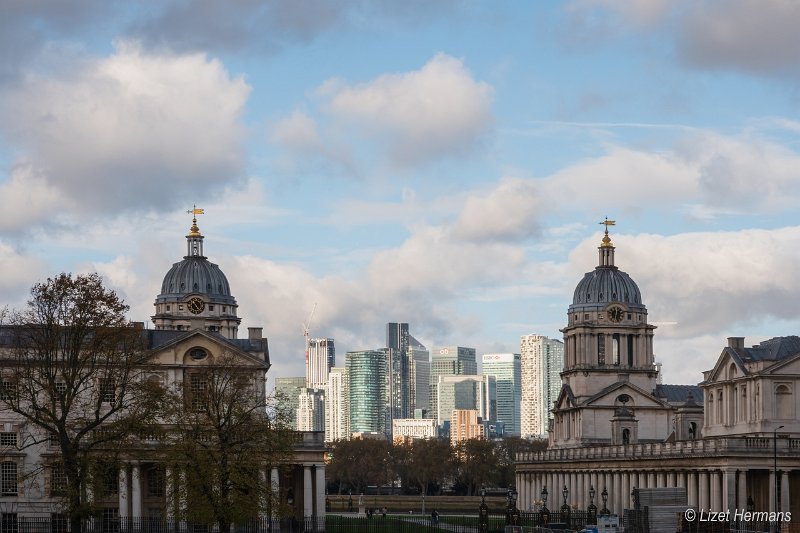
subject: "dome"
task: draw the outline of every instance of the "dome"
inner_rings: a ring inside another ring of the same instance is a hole
[[[215,299],[232,299],[228,280],[217,264],[209,262],[205,257],[190,256],[184,258],[181,262],[175,263],[167,273],[164,278],[159,296],[179,296],[194,293],[206,294]]]
[[[594,271],[585,274],[583,278],[576,287],[573,298],[573,305],[603,305],[615,302],[620,302],[630,305],[642,305],[640,289],[628,274],[613,267],[598,266]]]

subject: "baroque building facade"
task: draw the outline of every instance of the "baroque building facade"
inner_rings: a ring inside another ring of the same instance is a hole
[[[653,353],[654,326],[648,323],[648,315],[639,288],[630,276],[615,265],[615,250],[608,233],[608,223],[599,251],[598,266],[578,283],[568,310],[564,337],[565,353],[561,392],[551,408],[554,418],[548,434],[549,446],[546,451],[517,454],[516,479],[522,509],[541,504],[544,488],[560,503],[562,490],[567,489],[568,503],[582,509],[588,507],[590,489],[608,494],[608,509],[618,514],[632,507],[633,488],[685,487],[689,505],[709,511],[746,510],[800,513],[800,483],[800,403],[797,392],[800,381],[800,337],[775,338],[747,349],[743,338],[730,338],[713,369],[705,372],[699,386],[661,384]]]
[[[187,236],[187,255],[167,271],[155,302],[154,329],[145,329],[143,323],[135,323],[141,342],[140,375],[150,383],[187,392],[189,399],[202,392],[204,369],[222,362],[252,385],[249,390],[260,399],[265,397],[266,374],[270,367],[268,341],[259,327],[248,328],[247,338],[238,338],[238,307],[225,274],[203,255],[203,238],[195,219]],[[15,531],[18,519],[59,517],[63,506],[62,480],[57,468],[59,451],[50,437],[32,434],[19,415],[4,409],[0,415],[0,513],[3,526]],[[139,448],[115,458],[115,466],[102,495],[85,489],[104,519],[175,518],[181,502],[171,498],[183,478],[160,460],[155,450],[162,444],[157,434],[139,435]],[[280,496],[282,504],[295,517],[324,518],[325,482],[323,433],[300,433],[288,460],[279,465],[265,466],[260,475]],[[8,325],[0,328],[0,363],[5,371],[13,363],[14,337]]]

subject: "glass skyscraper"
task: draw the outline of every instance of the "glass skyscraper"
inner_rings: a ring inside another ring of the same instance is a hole
[[[366,432],[385,432],[386,417],[385,413],[387,400],[386,395],[386,354],[381,351],[355,351],[346,353],[346,368],[349,379],[350,409],[350,429],[351,433]]]
[[[483,354],[482,359],[482,374],[488,376],[494,376],[496,380],[497,420],[504,422],[505,435],[512,436],[520,436],[521,373],[521,354],[504,353],[506,354]]]

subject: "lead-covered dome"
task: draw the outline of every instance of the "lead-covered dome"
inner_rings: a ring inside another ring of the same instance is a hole
[[[165,276],[162,284],[160,296],[178,296],[193,293],[206,294],[215,299],[219,297],[232,297],[228,280],[217,264],[212,263],[202,256],[187,256],[181,261],[174,264]]]
[[[573,304],[607,304],[613,302],[622,302],[628,304],[641,305],[641,294],[639,288],[628,274],[614,267],[598,266],[594,271],[586,273],[576,287],[573,298]]]

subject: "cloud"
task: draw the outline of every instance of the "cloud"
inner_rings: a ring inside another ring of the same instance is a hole
[[[276,122],[271,128],[270,141],[281,146],[287,151],[288,155],[281,163],[287,170],[292,170],[302,167],[307,167],[311,163],[333,164],[336,170],[342,170],[352,175],[358,174],[348,147],[336,139],[328,138],[324,141],[321,137],[315,120],[302,111],[295,111],[291,115]]]
[[[289,2],[278,0],[233,0],[223,3],[198,0],[175,0],[158,4],[149,18],[130,24],[128,33],[152,46],[185,52],[198,50],[224,52],[247,50],[268,53],[292,43],[307,43],[332,30],[342,31],[356,29],[371,31],[386,24],[415,25],[428,21],[430,17],[445,13],[451,15],[458,10],[460,2],[447,0],[433,3],[423,0],[409,0],[401,3],[385,0],[366,2],[362,0],[296,0]]]
[[[74,210],[75,206],[71,200],[66,198],[41,175],[28,165],[19,165],[12,168],[9,179],[0,185],[0,232],[13,233],[26,230],[47,220],[54,222],[61,217],[61,213]]]
[[[796,78],[800,73],[800,59],[794,51],[800,46],[800,37],[794,24],[800,15],[800,5],[790,0],[682,0],[669,2],[665,0],[577,0],[565,5],[566,23],[561,33],[566,44],[594,44],[610,39],[622,37],[631,32],[667,40],[675,50],[674,56],[686,67],[702,69],[731,69],[755,75]]]
[[[393,163],[403,166],[412,166],[445,156],[465,153],[476,146],[491,130],[493,123],[491,108],[493,89],[484,82],[476,81],[460,60],[443,54],[438,54],[419,70],[405,73],[383,75],[367,83],[351,86],[340,80],[329,80],[318,89],[317,94],[326,101],[325,108],[337,119],[356,126],[364,137],[378,139],[386,148]]]
[[[15,248],[7,242],[0,241],[0,271],[2,275],[0,279],[0,312],[6,304],[11,308],[21,308],[30,294],[30,288],[37,282],[45,278],[46,266],[44,261]]]
[[[163,208],[171,206],[181,197],[197,198],[210,191],[218,190],[243,177],[244,160],[243,145],[245,131],[240,120],[250,89],[243,79],[230,77],[222,64],[201,54],[183,55],[146,55],[135,44],[119,43],[115,53],[109,57],[88,62],[72,74],[54,78],[30,76],[16,88],[5,93],[0,109],[6,134],[16,141],[19,162],[31,168],[46,189],[55,191],[69,202],[80,204],[82,212],[111,213],[132,208]]]

